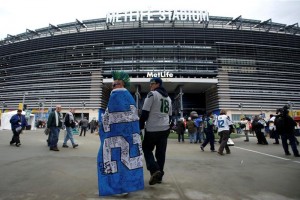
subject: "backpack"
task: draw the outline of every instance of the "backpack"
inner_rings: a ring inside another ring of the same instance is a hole
[[[252,123],[249,123],[249,129],[252,130]]]
[[[67,113],[64,118],[64,125],[68,127],[70,126],[69,119],[69,114]]]
[[[66,127],[76,128],[75,127],[76,125],[74,121],[73,120],[70,124],[69,115],[68,113],[67,113],[64,119],[64,123]]]
[[[244,124],[240,124],[240,128],[242,129],[246,127],[246,125]]]

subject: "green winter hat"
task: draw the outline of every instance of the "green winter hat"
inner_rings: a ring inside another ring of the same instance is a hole
[[[112,71],[112,74],[113,80],[122,80],[124,82],[124,86],[127,88],[131,87],[130,86],[130,78],[128,74],[126,72],[122,71]]]

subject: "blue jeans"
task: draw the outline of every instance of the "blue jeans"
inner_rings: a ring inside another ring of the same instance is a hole
[[[193,133],[189,133],[190,144],[191,143],[196,143],[196,139],[197,135],[196,136],[197,132]]]
[[[205,137],[204,132],[199,131],[198,133],[197,131],[196,138],[196,142],[199,142],[197,141],[202,142],[202,140],[205,140]]]
[[[51,127],[50,130],[51,128],[51,133],[50,144],[50,148],[58,147],[57,146],[58,141],[60,130],[60,128],[58,127]]]
[[[65,136],[63,144],[66,145],[68,140],[70,139],[70,140],[73,146],[75,143],[73,137],[72,128],[70,127],[66,127],[66,136]]]
[[[171,131],[167,130],[166,131],[154,132],[149,132],[145,131],[145,134],[144,139],[142,143],[142,147],[144,154],[145,159],[147,168],[150,172],[151,175],[155,172],[159,170],[162,172],[162,177],[164,174],[164,167],[166,154],[167,144],[167,140],[170,132]],[[153,151],[155,147],[155,157],[154,159]]]

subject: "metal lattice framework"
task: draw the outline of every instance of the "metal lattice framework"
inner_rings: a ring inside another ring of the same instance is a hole
[[[105,18],[80,21],[56,25],[51,24],[47,27],[34,30],[27,29],[26,32],[14,36],[10,35],[0,42],[0,101],[5,101],[9,107],[14,107],[20,102],[25,92],[30,92],[25,101],[32,107],[36,107],[42,98],[48,106],[55,101],[60,103],[65,107],[72,106],[80,109],[85,101],[85,109],[105,108],[109,90],[102,85],[103,78],[109,78],[112,70],[125,70],[133,77],[145,77],[145,72],[160,70],[172,71],[176,77],[199,78],[217,78],[219,83],[205,90],[195,89],[194,93],[200,92],[205,94],[204,106],[207,111],[223,108],[231,110],[238,110],[239,103],[243,102],[244,110],[256,110],[262,106],[266,109],[273,110],[284,105],[287,101],[300,102],[300,96],[298,86],[300,82],[300,35],[298,23],[291,25],[275,23],[270,19],[265,21],[243,19],[241,15],[236,18],[210,16],[209,20],[201,23],[175,20],[123,22],[113,24],[107,23]],[[299,104],[295,103],[295,109],[300,108]],[[147,92],[142,88],[141,92]]]

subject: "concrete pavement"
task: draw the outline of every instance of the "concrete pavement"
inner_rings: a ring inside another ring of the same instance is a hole
[[[86,137],[74,136],[79,145],[77,149],[69,148],[61,148],[64,134],[60,134],[59,152],[50,151],[46,144],[46,137],[42,130],[28,131],[21,135],[21,147],[10,146],[9,142],[12,135],[11,131],[0,130],[0,200],[65,199],[143,199],[177,199],[190,200],[201,199],[210,200],[251,199],[293,200],[300,199],[300,159],[292,156],[285,156],[281,145],[273,145],[273,140],[269,140],[270,145],[257,145],[255,137],[251,137],[249,143],[243,142],[244,138],[234,139],[235,146],[231,148],[231,154],[223,156],[210,152],[208,144],[203,152],[199,149],[199,144],[179,143],[173,139],[169,139],[165,172],[163,183],[149,186],[148,182],[150,177],[148,172],[144,166],[145,178],[145,190],[131,193],[124,197],[98,197],[96,159],[99,147],[99,137],[88,132]],[[216,149],[220,145],[216,144]]]

